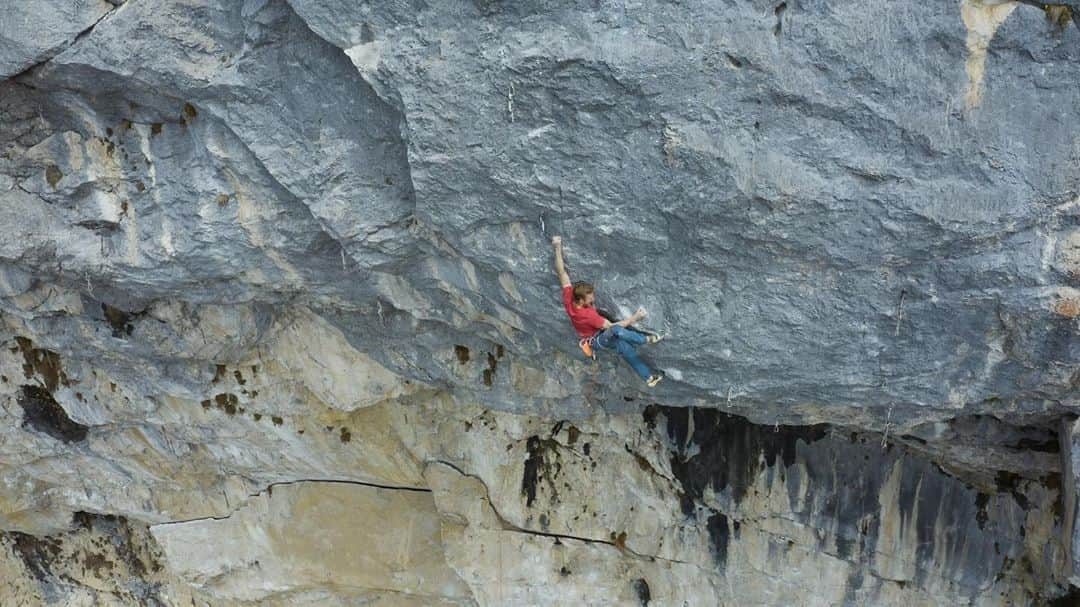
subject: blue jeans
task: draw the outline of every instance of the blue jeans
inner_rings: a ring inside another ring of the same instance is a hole
[[[649,368],[638,356],[635,346],[646,343],[647,339],[645,335],[625,328],[618,325],[614,325],[599,334],[596,339],[596,344],[604,348],[616,350],[642,379],[648,379],[651,373]]]

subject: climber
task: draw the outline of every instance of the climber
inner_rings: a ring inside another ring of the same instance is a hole
[[[636,345],[653,344],[661,340],[662,336],[635,331],[631,327],[646,316],[646,311],[639,307],[635,313],[628,318],[613,322],[601,316],[594,307],[594,286],[586,282],[571,283],[563,262],[561,240],[558,235],[552,238],[555,256],[555,267],[559,278],[565,309],[575,330],[581,338],[579,344],[586,355],[592,357],[592,344],[617,351],[646,383],[650,388],[656,385],[664,378],[662,373],[652,372],[637,354]]]

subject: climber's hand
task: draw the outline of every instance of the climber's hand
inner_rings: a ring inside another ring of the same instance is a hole
[[[634,316],[639,320],[644,319],[647,315],[647,313],[644,307],[639,307],[635,313]]]
[[[553,245],[557,247],[562,245],[561,244],[561,237],[559,236],[554,236],[551,241]]]

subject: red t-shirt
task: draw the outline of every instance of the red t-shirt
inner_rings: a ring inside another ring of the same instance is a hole
[[[590,307],[575,308],[573,304],[573,290],[572,286],[565,286],[562,290],[564,305],[567,313],[576,332],[583,338],[591,336],[604,327],[605,320],[594,308]]]

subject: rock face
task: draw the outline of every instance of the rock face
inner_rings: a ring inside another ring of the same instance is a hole
[[[1076,414],[1080,404],[1080,33],[1068,8],[970,0],[933,4],[789,2],[676,3],[344,2],[336,0],[50,0],[6,10],[0,24],[0,219],[0,514],[0,604],[781,605],[1037,604],[1070,595],[1078,583]],[[668,378],[651,392],[611,353],[583,362],[561,307],[548,241],[564,236],[571,276],[595,282],[602,305],[621,314],[644,304],[650,327],[672,336],[645,354]]]
[[[303,483],[271,486],[273,490],[252,499],[225,520],[206,519],[160,525],[150,528],[172,569],[214,595],[245,601],[309,599],[325,587],[372,589],[352,597],[341,591],[354,605],[369,601],[422,605],[473,605],[469,588],[447,564],[440,534],[440,517],[430,492],[322,482]],[[358,521],[380,522],[366,526]]]

